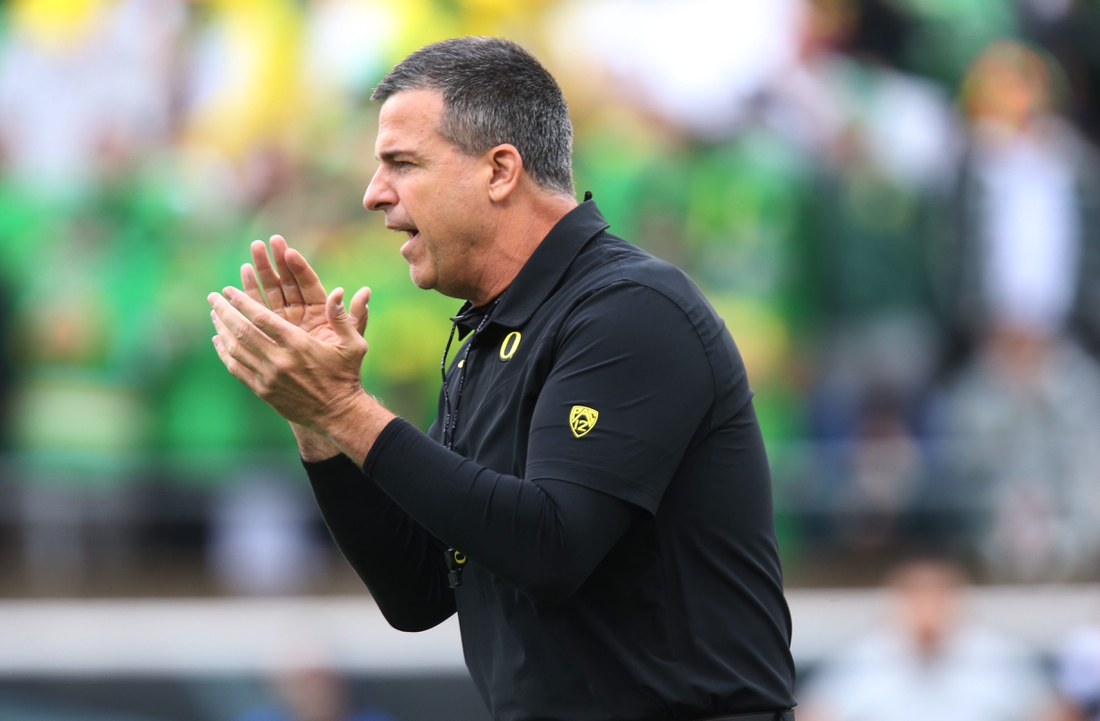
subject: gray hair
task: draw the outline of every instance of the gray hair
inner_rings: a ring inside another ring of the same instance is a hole
[[[563,94],[556,81],[534,56],[516,43],[501,38],[481,37],[463,37],[431,44],[412,53],[390,71],[373,92],[372,99],[382,101],[399,92],[420,89],[439,90],[443,95],[444,109],[439,132],[467,155],[477,155],[500,144],[509,143],[516,147],[529,174],[541,187],[572,196],[574,192],[571,166],[572,128]]]

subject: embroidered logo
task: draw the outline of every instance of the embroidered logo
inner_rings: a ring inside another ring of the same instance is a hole
[[[507,361],[514,355],[518,348],[521,340],[521,334],[517,331],[513,331],[506,336],[500,348],[499,355],[502,361]]]
[[[597,410],[584,406],[576,405],[572,407],[570,414],[570,427],[575,437],[580,438],[589,432],[596,424],[599,414]]]

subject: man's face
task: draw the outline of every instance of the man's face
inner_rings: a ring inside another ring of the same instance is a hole
[[[492,216],[487,189],[493,171],[485,159],[468,156],[437,132],[444,107],[442,94],[433,90],[412,90],[397,93],[385,101],[380,112],[376,152],[380,164],[366,192],[363,203],[367,209],[384,211],[388,228],[405,232],[408,237],[400,252],[409,264],[412,281],[421,289],[434,289],[449,296],[468,299],[476,296],[477,281],[484,267],[482,255],[492,229]]]

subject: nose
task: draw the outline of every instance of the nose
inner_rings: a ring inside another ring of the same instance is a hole
[[[364,195],[363,204],[366,209],[374,211],[384,210],[396,205],[398,201],[396,193],[385,177],[385,168],[380,166],[375,173]]]

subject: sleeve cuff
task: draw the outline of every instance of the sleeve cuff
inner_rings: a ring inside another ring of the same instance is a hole
[[[326,488],[333,484],[341,485],[363,479],[361,470],[345,454],[341,453],[328,459],[313,462],[302,459],[302,463],[311,484],[315,488]]]
[[[419,436],[431,441],[409,422],[399,417],[395,417],[383,429],[369,451],[365,459],[361,470],[368,478],[372,478],[376,470],[387,465],[395,454],[399,457],[403,447],[415,442],[415,437]]]
[[[308,472],[317,471],[322,472],[335,470],[348,463],[350,463],[350,459],[343,453],[339,453],[329,458],[319,461],[308,461],[303,458],[300,458],[302,465]]]

